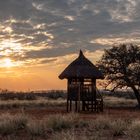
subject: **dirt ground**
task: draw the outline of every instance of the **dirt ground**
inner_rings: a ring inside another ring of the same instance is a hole
[[[81,118],[88,119],[95,119],[100,116],[107,116],[111,118],[122,118],[126,119],[124,118],[133,119],[140,119],[140,110],[132,107],[133,108],[128,107],[130,108],[124,107],[118,107],[114,108],[116,107],[112,108],[104,108],[104,111],[99,113],[91,112],[80,112],[79,114]],[[14,109],[1,109],[0,111],[0,115],[4,113],[7,113],[14,114],[23,112],[28,115],[32,117],[33,118],[37,119],[41,119],[45,118],[49,115],[63,114],[67,114],[66,109],[65,107],[59,107],[55,108],[51,107],[52,108],[30,108],[18,109],[12,108]]]

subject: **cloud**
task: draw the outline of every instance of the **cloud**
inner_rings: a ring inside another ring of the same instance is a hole
[[[122,23],[125,22],[132,22],[134,20],[136,13],[136,11],[137,1],[133,0],[135,1],[127,0],[117,0],[117,3],[115,7],[110,9],[109,10],[111,17],[113,21],[122,22]]]
[[[93,52],[100,53],[97,51],[101,51],[106,47],[118,43],[126,42],[138,43],[139,45],[140,25],[140,2],[137,0],[104,0],[106,1],[98,0],[44,0],[26,0],[22,1],[16,0],[6,0],[4,1],[0,1],[0,44],[2,48],[2,44],[8,40],[14,40],[15,45],[16,47],[18,43],[21,46],[20,55],[12,48],[5,48],[0,50],[1,58],[6,56],[6,50],[10,57],[14,60],[25,61],[25,63],[37,63],[43,64],[56,61],[56,57],[62,57],[66,55],[71,55],[77,53],[81,49],[87,52]],[[10,52],[12,49],[12,55]],[[38,59],[40,61],[34,61]]]
[[[93,38],[90,42],[94,44],[94,43],[99,44],[103,46],[111,46],[121,44],[131,44],[131,43],[133,44],[140,45],[140,32],[138,31],[135,32],[126,34],[118,35],[112,35],[105,38],[105,37],[98,38],[94,39]]]

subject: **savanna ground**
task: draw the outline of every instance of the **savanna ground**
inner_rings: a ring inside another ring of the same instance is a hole
[[[140,110],[136,109],[137,102],[134,97],[132,93],[120,93],[120,92],[113,94],[107,93],[103,94],[104,102],[104,112],[100,113],[81,112],[77,114],[78,113],[66,113],[66,95],[63,91],[58,92],[54,91],[46,94],[37,94],[33,93],[27,94],[20,93],[16,94],[11,93],[1,94],[0,97],[1,101],[0,102],[0,139],[3,140],[64,140],[75,140],[79,139],[84,140],[140,140]]]

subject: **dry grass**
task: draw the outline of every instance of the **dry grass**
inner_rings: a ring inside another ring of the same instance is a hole
[[[32,137],[41,136],[45,136],[46,126],[43,121],[37,120],[36,121],[34,120],[30,121],[29,121],[27,125],[27,131]]]
[[[85,140],[112,140],[116,138],[117,139],[118,137],[123,139],[125,136],[125,139],[132,140],[139,140],[140,138],[140,123],[138,120],[122,118],[113,117],[109,117],[109,113],[107,116],[107,114],[97,115],[95,120],[94,117],[86,119],[81,119],[80,115],[75,113],[71,113],[63,115],[64,114],[47,115],[46,113],[46,118],[39,120],[36,119],[32,120],[32,118],[28,116],[23,113],[19,114],[15,114],[15,115],[8,114],[4,114],[0,116],[0,139],[3,139],[3,137],[6,137],[5,140],[20,140],[24,140],[23,134],[25,135],[25,139],[27,140],[36,139],[43,140],[47,139],[52,140],[78,140],[76,139]],[[56,107],[65,105],[66,101],[62,99],[52,100],[45,99],[41,98],[36,99],[38,100],[13,100],[1,101],[0,104],[0,108],[2,109],[6,109],[28,107],[54,107],[56,110]],[[128,99],[113,97],[105,97],[104,99],[106,107],[107,106],[126,106],[126,107],[130,106],[134,106],[137,104],[136,100],[132,99]],[[89,114],[93,116],[95,115],[93,114]]]
[[[110,96],[105,96],[104,99],[104,105],[107,107],[131,107],[129,106],[133,107],[137,105],[137,103],[136,99],[129,99],[116,97]]]
[[[92,121],[93,122],[89,124],[94,127],[94,129],[98,131],[99,130],[106,129],[110,129],[111,127],[111,121],[109,117],[108,116],[104,116],[103,118],[103,116],[99,116],[96,120]]]
[[[118,136],[125,135],[125,131],[129,128],[129,123],[121,119],[116,119],[118,120],[114,120],[111,125],[111,128],[113,136]]]
[[[64,115],[57,115],[48,117],[47,122],[47,127],[53,129],[55,131],[61,130],[64,129],[69,129],[73,127],[75,127],[73,126],[77,123],[75,122],[78,122],[78,117],[79,119],[78,114],[70,113],[72,114]]]
[[[132,140],[140,140],[140,120],[137,120],[133,121],[133,122],[130,128],[129,129],[129,135]]]
[[[28,118],[25,114],[21,114],[11,115],[7,113],[8,114],[4,114],[0,116],[0,134],[2,135],[6,135],[14,133],[18,130],[24,129],[26,125]]]
[[[0,100],[0,109],[4,109],[21,108],[27,108],[31,107],[29,108],[42,107],[53,107],[51,106],[56,107],[56,106],[59,107],[64,107],[66,104],[66,99],[62,98],[58,98],[54,97],[53,99],[47,98],[39,97],[37,98],[35,99],[37,100],[16,100],[18,99],[10,100]],[[131,99],[121,98],[110,96],[105,96],[104,99],[104,103],[105,107],[133,107],[137,105],[137,101],[135,99]]]
[[[10,109],[15,108],[30,107],[43,107],[52,106],[50,107],[55,106],[64,106],[66,101],[61,99],[56,100],[52,100],[44,99],[40,98],[42,99],[32,100],[12,100],[0,101],[0,108],[3,109]]]
[[[124,137],[129,140],[130,139],[140,140],[140,121],[136,120],[122,119],[116,119],[110,118],[107,116],[100,116],[96,119],[92,120],[88,120],[81,119],[79,115],[74,113],[71,113],[66,115],[58,114],[51,116],[45,119],[40,120],[36,120],[36,119],[32,120],[32,118],[24,114],[18,114],[14,115],[8,114],[3,114],[0,118],[0,134],[1,138],[6,136],[7,140],[15,139],[23,139],[22,136],[22,132],[26,138],[26,140],[30,139],[39,139],[46,140],[44,139],[57,140],[74,140],[78,139],[85,140],[108,140],[108,139],[112,140],[117,137],[122,138]]]

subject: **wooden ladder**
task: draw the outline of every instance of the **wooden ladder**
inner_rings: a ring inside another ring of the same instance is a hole
[[[96,91],[98,95],[98,99],[97,97],[96,101],[84,101],[84,105],[86,109],[86,110],[91,111],[99,112],[103,112],[103,98],[98,89],[96,87]]]

